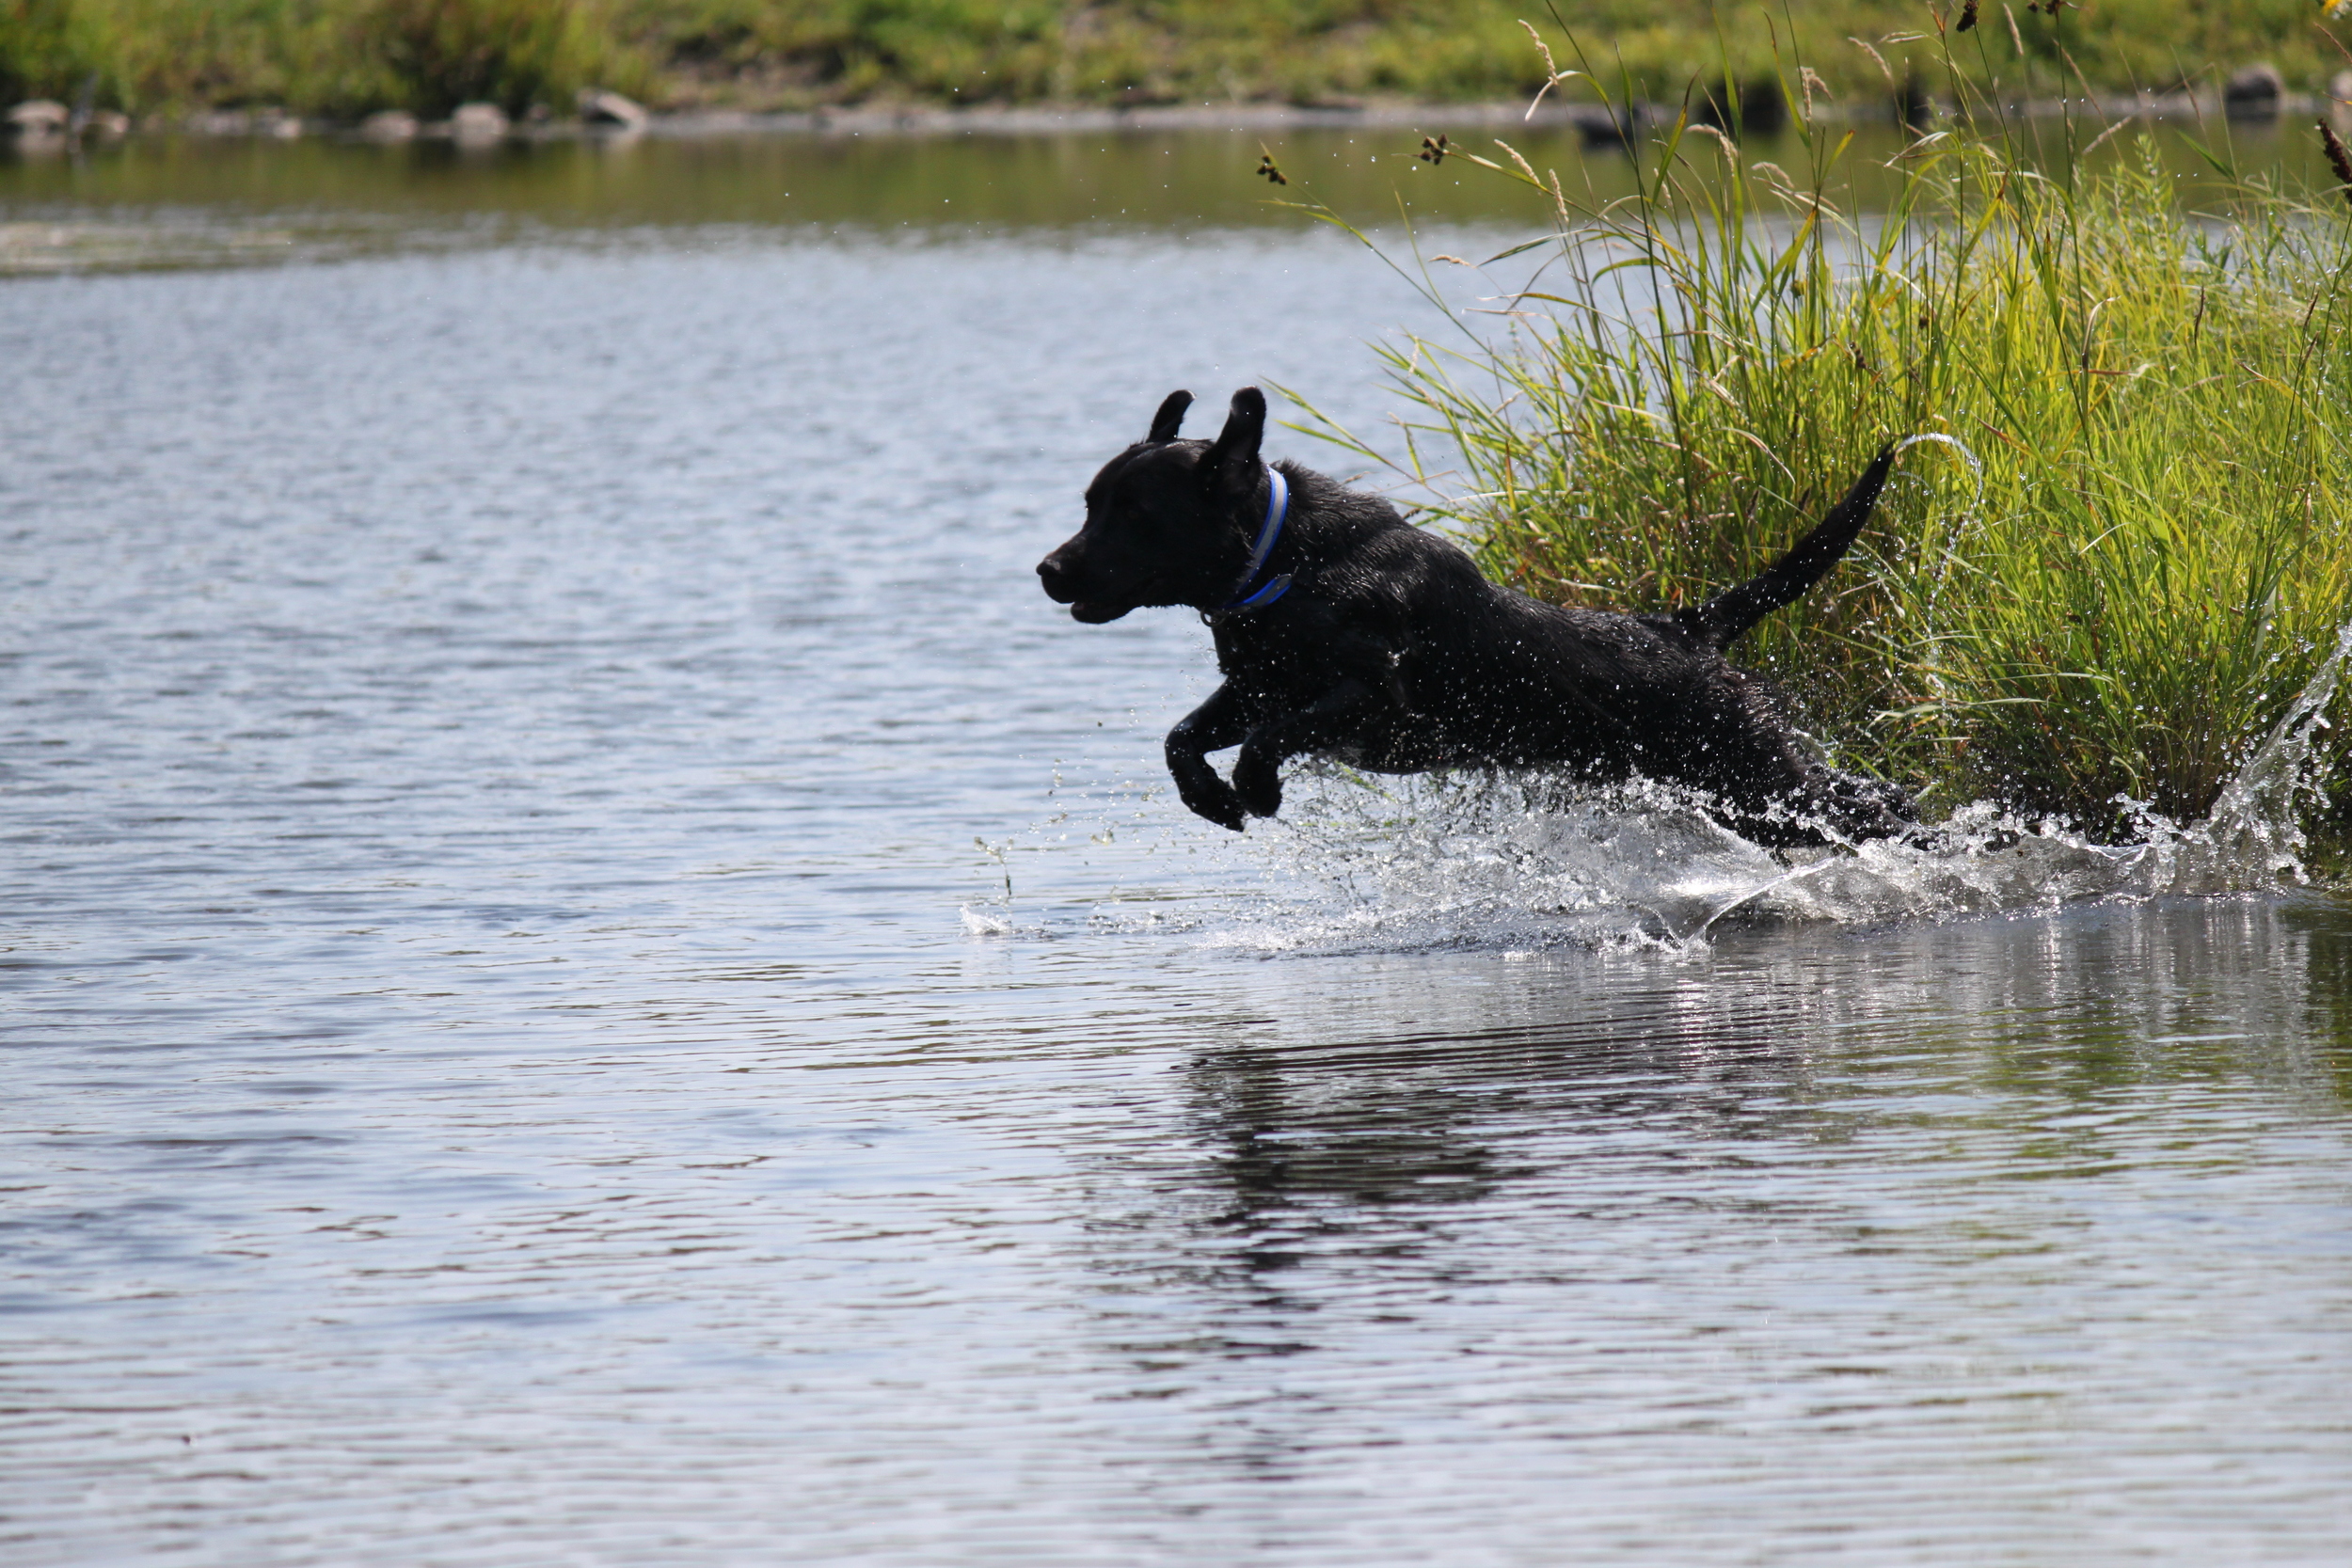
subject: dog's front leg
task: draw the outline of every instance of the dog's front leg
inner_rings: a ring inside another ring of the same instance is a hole
[[[1309,705],[1263,722],[1249,733],[1232,768],[1232,791],[1251,815],[1270,817],[1278,814],[1281,801],[1280,765],[1292,755],[1339,745],[1359,733],[1362,718],[1381,706],[1382,695],[1362,680],[1344,678]]]
[[[1232,831],[1242,832],[1245,821],[1243,805],[1232,790],[1206,761],[1207,753],[1239,743],[1248,733],[1248,721],[1231,683],[1222,686],[1168,734],[1165,745],[1167,762],[1184,803],[1195,813]]]

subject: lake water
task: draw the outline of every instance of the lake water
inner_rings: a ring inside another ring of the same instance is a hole
[[[2092,851],[1840,863],[1705,924],[1780,870],[1661,807],[1538,810],[1502,787],[1301,788],[1293,819],[1237,839],[1187,816],[1163,783],[1158,737],[1211,684],[1205,632],[1179,611],[1082,628],[1038,593],[1031,564],[1074,527],[1083,483],[1169,390],[1281,382],[1369,429],[1389,412],[1364,340],[1426,322],[1381,263],[1343,235],[1248,209],[1255,137],[1116,145],[869,145],[868,186],[998,195],[977,222],[786,201],[778,171],[840,152],[791,142],[633,151],[627,200],[598,198],[595,149],[470,163],[329,147],[133,150],[88,165],[0,165],[0,214],[30,275],[0,284],[10,413],[0,441],[0,1554],[13,1563],[2343,1563],[2352,1536],[2352,912],[2315,894],[2100,898]],[[1110,209],[1153,161],[1229,169],[1232,192]],[[1093,198],[1057,207],[1034,171],[1059,157]]]

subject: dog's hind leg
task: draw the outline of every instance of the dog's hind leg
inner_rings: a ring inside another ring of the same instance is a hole
[[[1894,784],[1824,768],[1820,794],[1827,808],[1823,814],[1832,826],[1848,840],[1894,839],[1919,845],[1939,842],[1939,834],[1918,823],[1917,809],[1906,791]]]
[[[1352,677],[1343,679],[1309,705],[1263,722],[1250,732],[1232,768],[1232,788],[1244,807],[1254,816],[1270,817],[1278,814],[1281,803],[1280,765],[1293,755],[1337,746],[1358,736],[1363,718],[1384,705],[1385,696],[1364,682]]]
[[[1893,839],[1919,845],[1936,840],[1935,833],[1917,823],[1915,807],[1899,786],[1816,765],[1798,787],[1782,792],[1732,791],[1724,798],[1721,819],[1756,844],[1779,848]]]
[[[1245,821],[1244,806],[1233,791],[1206,761],[1207,753],[1237,744],[1248,735],[1250,724],[1243,705],[1229,683],[1221,687],[1169,731],[1165,743],[1166,759],[1183,802],[1196,814],[1232,831],[1242,832]]]

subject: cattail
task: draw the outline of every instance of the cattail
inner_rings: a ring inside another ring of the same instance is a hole
[[[2352,202],[2352,152],[2348,152],[2344,143],[2326,121],[2317,122],[2328,162],[2339,181],[2348,204]]]
[[[1954,31],[1964,33],[1974,29],[1978,21],[1979,0],[1965,0]]]

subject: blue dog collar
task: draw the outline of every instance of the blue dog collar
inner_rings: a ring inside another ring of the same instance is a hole
[[[1270,490],[1268,506],[1243,582],[1243,591],[1220,609],[1220,612],[1253,610],[1274,603],[1287,591],[1292,579],[1288,574],[1270,579],[1251,593],[1247,589],[1263,568],[1280,536],[1287,515],[1289,494],[1286,479],[1279,470],[1269,467]]]

